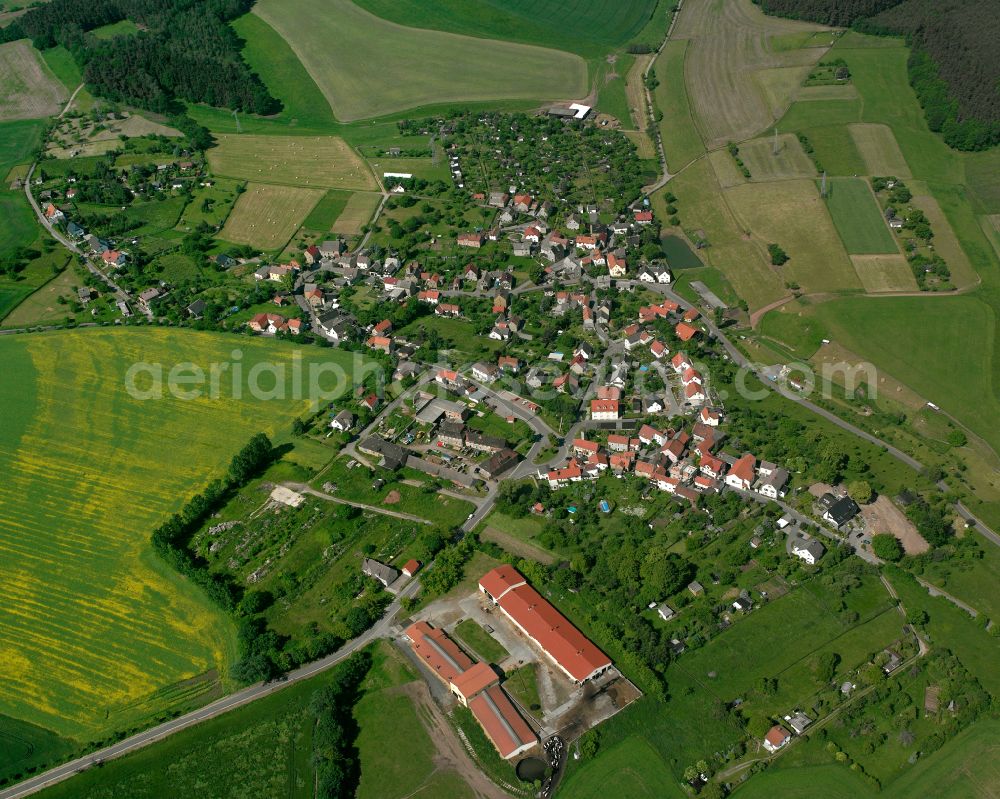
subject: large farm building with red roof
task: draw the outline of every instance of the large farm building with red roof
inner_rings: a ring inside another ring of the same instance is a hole
[[[449,687],[462,703],[467,706],[503,758],[510,759],[533,748],[537,742],[537,736],[517,710],[509,697],[499,684],[499,676],[490,664],[483,662],[474,663],[444,631],[424,621],[417,621],[404,632],[414,652],[427,668]]]
[[[598,676],[612,666],[611,660],[533,588],[517,570],[505,563],[486,574],[479,580],[479,589],[497,605],[519,630],[529,637],[570,679],[579,684]]]

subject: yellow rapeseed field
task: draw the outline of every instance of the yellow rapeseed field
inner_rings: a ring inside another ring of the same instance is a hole
[[[245,368],[263,359],[288,364],[293,348],[279,343],[168,329],[118,330],[65,332],[0,338],[0,358],[6,373],[0,384],[0,463],[4,477],[0,485],[0,565],[4,586],[0,615],[0,669],[5,687],[0,693],[0,712],[44,726],[68,737],[85,740],[144,721],[169,704],[170,685],[215,670],[224,675],[236,647],[231,623],[196,590],[158,562],[148,545],[150,531],[208,482],[223,473],[230,457],[254,432],[284,433],[305,407],[304,400],[136,400],[125,391],[124,373],[133,362],[195,362],[207,370],[210,362],[226,360],[237,346]],[[331,354],[311,349],[313,359]]]

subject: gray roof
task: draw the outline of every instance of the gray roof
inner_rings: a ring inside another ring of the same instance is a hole
[[[839,527],[851,519],[859,513],[860,509],[853,499],[845,496],[838,500],[829,507],[826,513],[834,523]]]
[[[398,578],[400,573],[395,569],[374,559],[365,558],[362,563],[362,572],[380,582],[387,587]]]

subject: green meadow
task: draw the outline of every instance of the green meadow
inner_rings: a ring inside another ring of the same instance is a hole
[[[356,4],[376,15],[401,25],[450,32],[482,38],[505,40],[566,50],[590,59],[623,45],[640,34],[657,10],[657,0],[577,0],[569,6],[562,0],[355,0]]]
[[[828,179],[826,203],[835,226],[848,253],[853,255],[862,254],[898,253],[898,247],[883,217],[867,182],[859,178]]]

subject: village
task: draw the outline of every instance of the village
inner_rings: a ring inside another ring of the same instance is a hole
[[[489,532],[498,509],[508,514],[507,489],[539,495],[526,513],[540,524],[585,525],[585,516],[637,515],[635,497],[675,523],[705,515],[727,528],[716,508],[740,516],[753,530],[735,543],[748,561],[745,579],[709,571],[711,583],[688,572],[682,582],[644,590],[636,624],[657,627],[651,649],[670,662],[748,616],[817,572],[828,553],[856,552],[868,565],[880,562],[870,549],[876,521],[837,479],[825,485],[789,462],[771,462],[729,429],[745,412],[731,401],[732,348],[720,330],[740,316],[708,289],[696,288],[697,303],[675,291],[675,274],[661,246],[660,223],[642,192],[626,150],[589,125],[588,145],[573,154],[549,146],[559,127],[573,131],[577,117],[528,121],[489,116],[448,125],[451,186],[434,185],[405,174],[387,174],[386,222],[353,241],[340,237],[306,242],[292,258],[215,254],[214,265],[244,293],[234,306],[179,293],[165,280],[140,291],[133,304],[151,321],[168,312],[185,324],[208,325],[256,336],[293,339],[364,353],[381,367],[316,415],[323,438],[332,439],[356,482],[424,479],[474,506],[461,530]],[[644,693],[509,563],[481,575],[475,592],[431,601],[395,628],[398,643],[424,674],[441,707],[467,707],[502,760],[515,761],[548,792],[580,738]],[[122,273],[131,259],[125,247],[88,233],[50,199],[44,215],[79,244],[103,279]],[[412,590],[423,563],[412,557],[381,560],[369,553],[359,570],[394,597]],[[792,706],[753,745],[774,754],[816,720],[818,705],[808,712]],[[891,642],[877,660],[893,671],[918,646],[910,635]],[[307,495],[279,484],[275,505],[299,508]],[[311,492],[329,502],[345,487],[327,478]],[[449,207],[466,229],[438,232]],[[124,320],[133,309],[122,291],[115,302]],[[518,672],[530,673],[530,691],[516,690]],[[594,167],[605,182],[575,180]],[[179,175],[195,166],[184,161],[166,170]],[[79,291],[83,306],[96,296],[89,286]],[[687,781],[695,788],[708,777],[699,771]],[[270,560],[250,577],[265,577]]]

